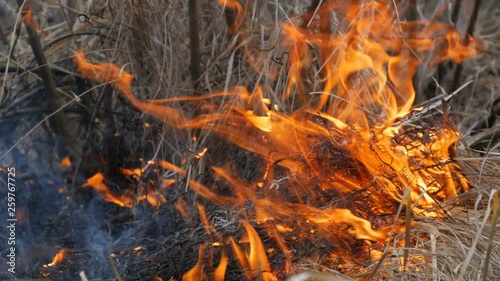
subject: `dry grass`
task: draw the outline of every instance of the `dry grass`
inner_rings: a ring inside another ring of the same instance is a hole
[[[281,41],[279,22],[287,22],[292,15],[308,9],[308,3],[301,1],[258,1],[246,15],[244,28],[248,37],[243,41],[226,36],[226,19],[222,8],[214,1],[199,1],[199,30],[201,74],[196,89],[191,79],[189,36],[189,14],[187,0],[177,1],[144,0],[134,1],[29,1],[43,33],[41,38],[44,51],[60,92],[64,93],[66,119],[81,148],[75,174],[141,164],[138,158],[167,160],[179,164],[186,154],[194,155],[211,143],[209,132],[188,132],[169,128],[133,109],[107,85],[90,85],[78,77],[71,62],[73,50],[82,49],[93,61],[114,62],[135,76],[134,95],[142,100],[187,96],[218,91],[240,84],[252,90],[258,83],[270,83],[265,94],[290,113],[304,101],[282,102],[277,94],[284,89],[288,79],[284,68],[279,67],[279,61],[287,59],[285,50],[277,44]],[[448,215],[444,220],[414,217],[415,224],[411,230],[411,245],[403,233],[394,237],[379,260],[362,264],[344,264],[336,268],[326,268],[315,261],[303,260],[296,264],[297,271],[323,272],[296,275],[289,280],[352,280],[337,273],[341,271],[352,278],[379,280],[500,280],[500,232],[497,225],[499,208],[497,200],[500,189],[500,158],[498,106],[500,95],[499,87],[500,21],[500,5],[494,0],[482,2],[475,33],[488,48],[487,52],[464,63],[460,82],[473,81],[447,102],[449,113],[463,136],[456,159],[473,188],[451,202],[441,205]],[[35,149],[34,143],[52,133],[44,122],[52,111],[41,105],[44,101],[40,98],[30,104],[27,100],[41,90],[34,85],[40,78],[33,63],[34,58],[24,31],[10,32],[2,28],[4,46],[0,47],[0,67],[5,65],[0,98],[0,116],[19,125],[9,139],[4,139],[0,150],[4,163],[15,163],[14,155],[6,154],[14,148],[24,154]],[[419,89],[435,89],[435,96],[447,95],[453,75],[438,78],[437,70],[423,67],[420,73]],[[203,177],[206,165],[223,163],[225,154],[213,154],[207,163],[195,163],[192,157],[181,165],[190,171],[187,179]],[[310,69],[304,76],[304,81],[310,88],[310,92],[321,91],[321,82],[315,74],[319,69]],[[170,105],[194,116],[200,107],[193,103],[177,102]],[[249,64],[242,52],[246,47],[260,57],[258,72]],[[105,169],[97,160],[89,160],[93,154],[118,162]],[[463,31],[467,25],[467,16],[471,8],[466,4],[457,24]],[[428,19],[443,2],[432,6],[422,6],[420,12]],[[122,135],[119,145],[123,152],[117,158],[112,137],[117,131]],[[15,31],[20,28],[18,17],[16,25],[13,21],[2,26],[11,27]],[[13,66],[29,70],[21,73],[7,72]],[[31,160],[35,162],[48,156],[38,152]],[[264,75],[279,70],[274,82]],[[16,9],[10,1],[3,1],[12,10]],[[14,21],[14,11],[4,12]],[[46,161],[51,168],[57,160]],[[111,260],[115,274],[119,276],[118,270]],[[187,201],[193,203],[194,199],[187,196]],[[446,18],[446,13],[435,17]]]

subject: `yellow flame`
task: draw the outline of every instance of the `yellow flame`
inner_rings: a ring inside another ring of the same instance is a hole
[[[64,259],[64,258],[73,253],[73,250],[67,248],[63,248],[55,255],[51,263],[44,265],[44,267],[53,267],[57,265],[63,261]]]

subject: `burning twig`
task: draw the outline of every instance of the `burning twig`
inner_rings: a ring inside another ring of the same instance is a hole
[[[112,255],[109,255],[108,258],[112,268],[114,274],[117,281],[123,281],[123,279],[122,279],[117,267],[113,259]]]
[[[61,156],[66,154],[65,150],[67,145],[72,145],[76,142],[73,141],[64,116],[64,111],[60,109],[62,107],[59,103],[60,98],[55,86],[54,80],[42,47],[38,33],[37,25],[33,18],[32,12],[24,0],[17,0],[18,5],[25,15],[24,25],[28,34],[28,39],[34,55],[39,67],[39,74],[47,92],[50,108],[54,113],[52,117],[49,120],[54,131],[58,135],[64,137],[66,143],[62,146],[58,146],[64,150],[60,152]]]

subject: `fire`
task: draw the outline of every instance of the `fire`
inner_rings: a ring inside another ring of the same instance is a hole
[[[89,79],[109,83],[120,90],[129,100],[132,104],[141,110],[156,117],[167,124],[174,126],[178,124],[185,123],[185,117],[181,112],[172,108],[160,106],[148,103],[142,103],[133,96],[131,91],[131,87],[133,76],[115,65],[110,63],[106,63],[98,65],[95,65],[88,62],[83,52],[77,51],[75,54],[75,65],[83,76]]]
[[[44,267],[52,267],[56,266],[64,260],[64,258],[73,253],[73,250],[65,248],[63,248],[55,255],[51,263],[44,265]]]
[[[199,255],[197,264],[190,270],[184,274],[182,281],[206,280],[207,278],[204,271],[203,272],[204,258],[204,251],[205,247],[203,244],[199,249]]]
[[[72,164],[70,158],[68,156],[64,157],[61,161],[61,163],[60,163],[63,168],[71,168]]]
[[[86,183],[81,186],[84,187],[91,187],[105,200],[123,207],[131,208],[134,206],[135,202],[146,201],[153,207],[158,207],[166,202],[165,198],[150,181],[146,181],[138,180],[137,196],[135,196],[129,192],[121,193],[119,194],[112,192],[106,184],[106,179],[102,173],[95,173],[92,177],[88,178]],[[141,177],[144,173],[154,162],[151,162],[142,168],[132,169],[122,168],[121,171],[122,175],[132,180],[136,180]],[[164,183],[164,188],[167,188],[171,181],[166,180]]]
[[[33,11],[32,10],[28,8],[28,9],[24,17],[24,20],[25,24],[33,26],[35,29],[36,30],[40,32],[39,30],[40,30],[38,22],[34,19],[33,15]]]
[[[30,24],[31,25],[36,26],[36,22],[33,19],[33,13],[31,9],[29,9],[25,15],[24,20],[26,24]]]
[[[88,179],[86,183],[81,187],[91,187],[95,189],[100,196],[107,201],[114,203],[120,206],[125,207],[131,208],[133,204],[133,199],[122,194],[118,196],[118,195],[113,194],[104,182],[104,177],[102,173],[96,173],[95,175]]]
[[[233,23],[229,26],[227,31],[228,35],[233,35],[237,30],[239,28],[243,21],[243,15],[244,11],[243,8],[240,3],[236,0],[217,0],[218,4],[230,9],[235,10],[236,12],[236,17]]]
[[[249,242],[249,248],[250,248],[248,253],[243,252],[236,242],[231,238],[230,240],[232,248],[236,255],[239,264],[244,270],[245,274],[249,280],[254,280],[255,278],[266,281],[277,280],[275,276],[271,272],[271,267],[269,262],[262,242],[254,228],[248,223],[244,222],[243,225],[247,233]]]
[[[244,221],[243,225],[246,231],[246,235],[240,240],[236,240],[232,237],[224,239],[225,243],[216,242],[211,245],[214,247],[218,247],[222,245],[229,244],[231,248],[236,256],[239,265],[248,280],[258,280],[271,281],[278,280],[275,275],[271,272],[271,266],[267,257],[262,241],[254,228],[248,223]],[[211,275],[204,269],[205,261],[206,244],[199,247],[199,256],[196,265],[182,276],[184,281],[209,280],[207,276]],[[222,251],[219,263],[213,270],[212,274],[213,278],[211,280],[220,281],[224,280],[229,259],[226,252]],[[209,260],[213,260],[212,256]]]
[[[201,129],[215,134],[256,155],[263,163],[257,179],[241,179],[228,165],[211,168],[214,176],[224,181],[228,191],[221,195],[217,189],[189,178],[188,183],[192,191],[223,209],[237,210],[246,209],[239,217],[250,247],[243,249],[234,237],[221,237],[199,209],[205,229],[216,245],[229,245],[246,277],[250,280],[257,278],[268,280],[276,280],[261,239],[263,234],[270,238],[283,255],[285,272],[291,273],[294,259],[290,249],[301,240],[318,241],[333,249],[339,257],[351,261],[381,258],[383,247],[394,235],[407,227],[395,215],[400,205],[407,208],[410,214],[438,218],[444,215],[439,203],[452,199],[460,192],[468,189],[467,181],[451,156],[459,135],[445,118],[424,119],[413,106],[416,95],[412,79],[422,61],[428,61],[430,67],[447,60],[459,62],[478,53],[474,38],[469,38],[463,43],[458,32],[448,24],[425,21],[399,22],[392,1],[356,1],[350,5],[327,0],[314,15],[308,14],[280,25],[283,38],[281,46],[288,54],[288,60],[283,66],[287,83],[282,91],[272,92],[272,85],[258,85],[252,90],[239,86],[200,97],[180,97],[142,102],[132,95],[133,76],[111,63],[95,64],[89,63],[81,51],[76,51],[75,64],[83,77],[112,84],[137,108],[172,127],[188,130]],[[185,274],[183,280],[202,280],[212,273],[218,281],[223,279],[227,261],[227,247],[223,247],[220,265],[214,272],[205,272],[204,265],[207,247],[201,245],[197,264]],[[191,118],[179,109],[166,105],[173,101],[194,103],[204,102],[203,113]],[[244,20],[244,8],[235,0],[217,2],[237,12],[236,24],[228,28],[235,33]],[[327,32],[331,12],[342,19],[342,32]],[[186,171],[172,163],[160,160],[157,165],[184,177],[188,175]],[[103,190],[101,177],[87,182],[109,200],[117,200]],[[318,92],[304,77],[313,74],[320,77],[322,90]],[[183,200],[174,204],[184,217],[189,218],[191,213]],[[251,65],[265,61],[244,47]],[[212,97],[227,96],[225,103],[211,102]],[[127,205],[128,199],[120,198],[115,202]],[[277,73],[265,73],[272,82]],[[260,235],[248,221],[263,231]],[[404,196],[404,190],[409,190],[408,201]],[[204,149],[198,158],[211,151]],[[244,39],[245,28],[240,28],[242,35]]]

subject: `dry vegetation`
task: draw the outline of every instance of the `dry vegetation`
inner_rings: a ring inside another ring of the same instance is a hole
[[[179,278],[196,264],[198,247],[206,238],[196,207],[198,196],[187,191],[186,178],[207,182],[218,182],[206,168],[234,162],[236,171],[246,180],[258,175],[259,158],[203,130],[177,130],[137,110],[110,85],[92,82],[82,78],[73,64],[74,51],[81,48],[92,62],[112,62],[134,75],[133,94],[140,100],[198,96],[241,85],[251,90],[259,83],[268,83],[271,89],[265,94],[277,103],[280,99],[272,94],[282,92],[288,78],[283,62],[289,58],[281,45],[280,23],[314,8],[315,1],[256,1],[244,18],[245,41],[227,34],[228,26],[235,14],[212,1],[109,0],[105,1],[27,1],[38,24],[34,32],[28,33],[22,18],[25,11],[18,8],[24,2],[3,0],[0,4],[0,66],[2,87],[0,91],[0,151],[2,166],[16,166],[20,172],[18,178],[31,191],[20,191],[19,203],[29,219],[21,224],[19,277],[32,278],[50,275],[53,280],[75,280],[82,269],[93,280],[151,280],[155,276]],[[417,102],[433,108],[427,115],[445,113],[462,134],[455,158],[473,188],[441,206],[446,214],[444,219],[413,217],[415,223],[411,229],[412,244],[403,249],[405,233],[397,234],[384,249],[383,256],[379,260],[328,262],[328,267],[318,258],[308,261],[307,256],[294,258],[295,272],[317,272],[296,275],[293,280],[350,280],[355,277],[364,280],[500,280],[500,231],[498,227],[500,179],[500,2],[495,0],[431,1],[400,1],[400,8],[416,2],[419,8],[400,16],[453,21],[453,8],[462,3],[455,23],[462,35],[468,30],[478,41],[484,52],[475,58],[467,60],[460,69],[449,61],[437,67],[421,67],[416,78]],[[133,210],[118,210],[94,201],[95,194],[80,187],[93,174],[101,171],[108,179],[108,184],[118,192],[138,185],[141,180],[159,183],[170,174],[149,170],[136,182],[119,174],[120,168],[144,167],[149,159],[165,159],[190,171],[166,196],[166,202],[162,207],[139,206]],[[236,219],[238,210],[224,212],[214,206],[207,205],[207,213],[222,235],[240,234],[243,228]],[[63,246],[75,249],[75,254],[57,269],[42,268]],[[169,105],[183,110],[189,119],[203,110],[202,103],[179,101]],[[321,80],[313,74],[319,69],[310,69],[302,78],[311,92],[321,91]],[[197,2],[198,44],[193,43],[189,29],[194,24],[189,2]],[[258,71],[249,64],[244,49],[258,54],[267,49]],[[179,197],[193,212],[188,222],[177,212],[173,204]],[[226,276],[228,280],[243,280],[236,262],[232,262]],[[295,100],[279,106],[290,114],[305,101]],[[55,191],[47,193],[48,188],[59,189],[76,202],[69,203]],[[470,20],[476,2],[480,2],[477,20],[471,27]],[[333,18],[331,29],[342,33],[342,20]],[[72,158],[71,168],[61,166],[60,161],[66,154]],[[209,151],[202,162],[194,156],[208,146]],[[278,70],[277,78],[272,81],[264,75]],[[138,244],[147,249],[139,254],[131,250]],[[109,260],[109,253],[121,253],[123,257]],[[408,265],[402,267],[402,258],[409,254]],[[270,260],[273,265],[283,265],[280,260]],[[42,55],[48,64],[40,65]],[[101,211],[103,215],[84,215]]]

